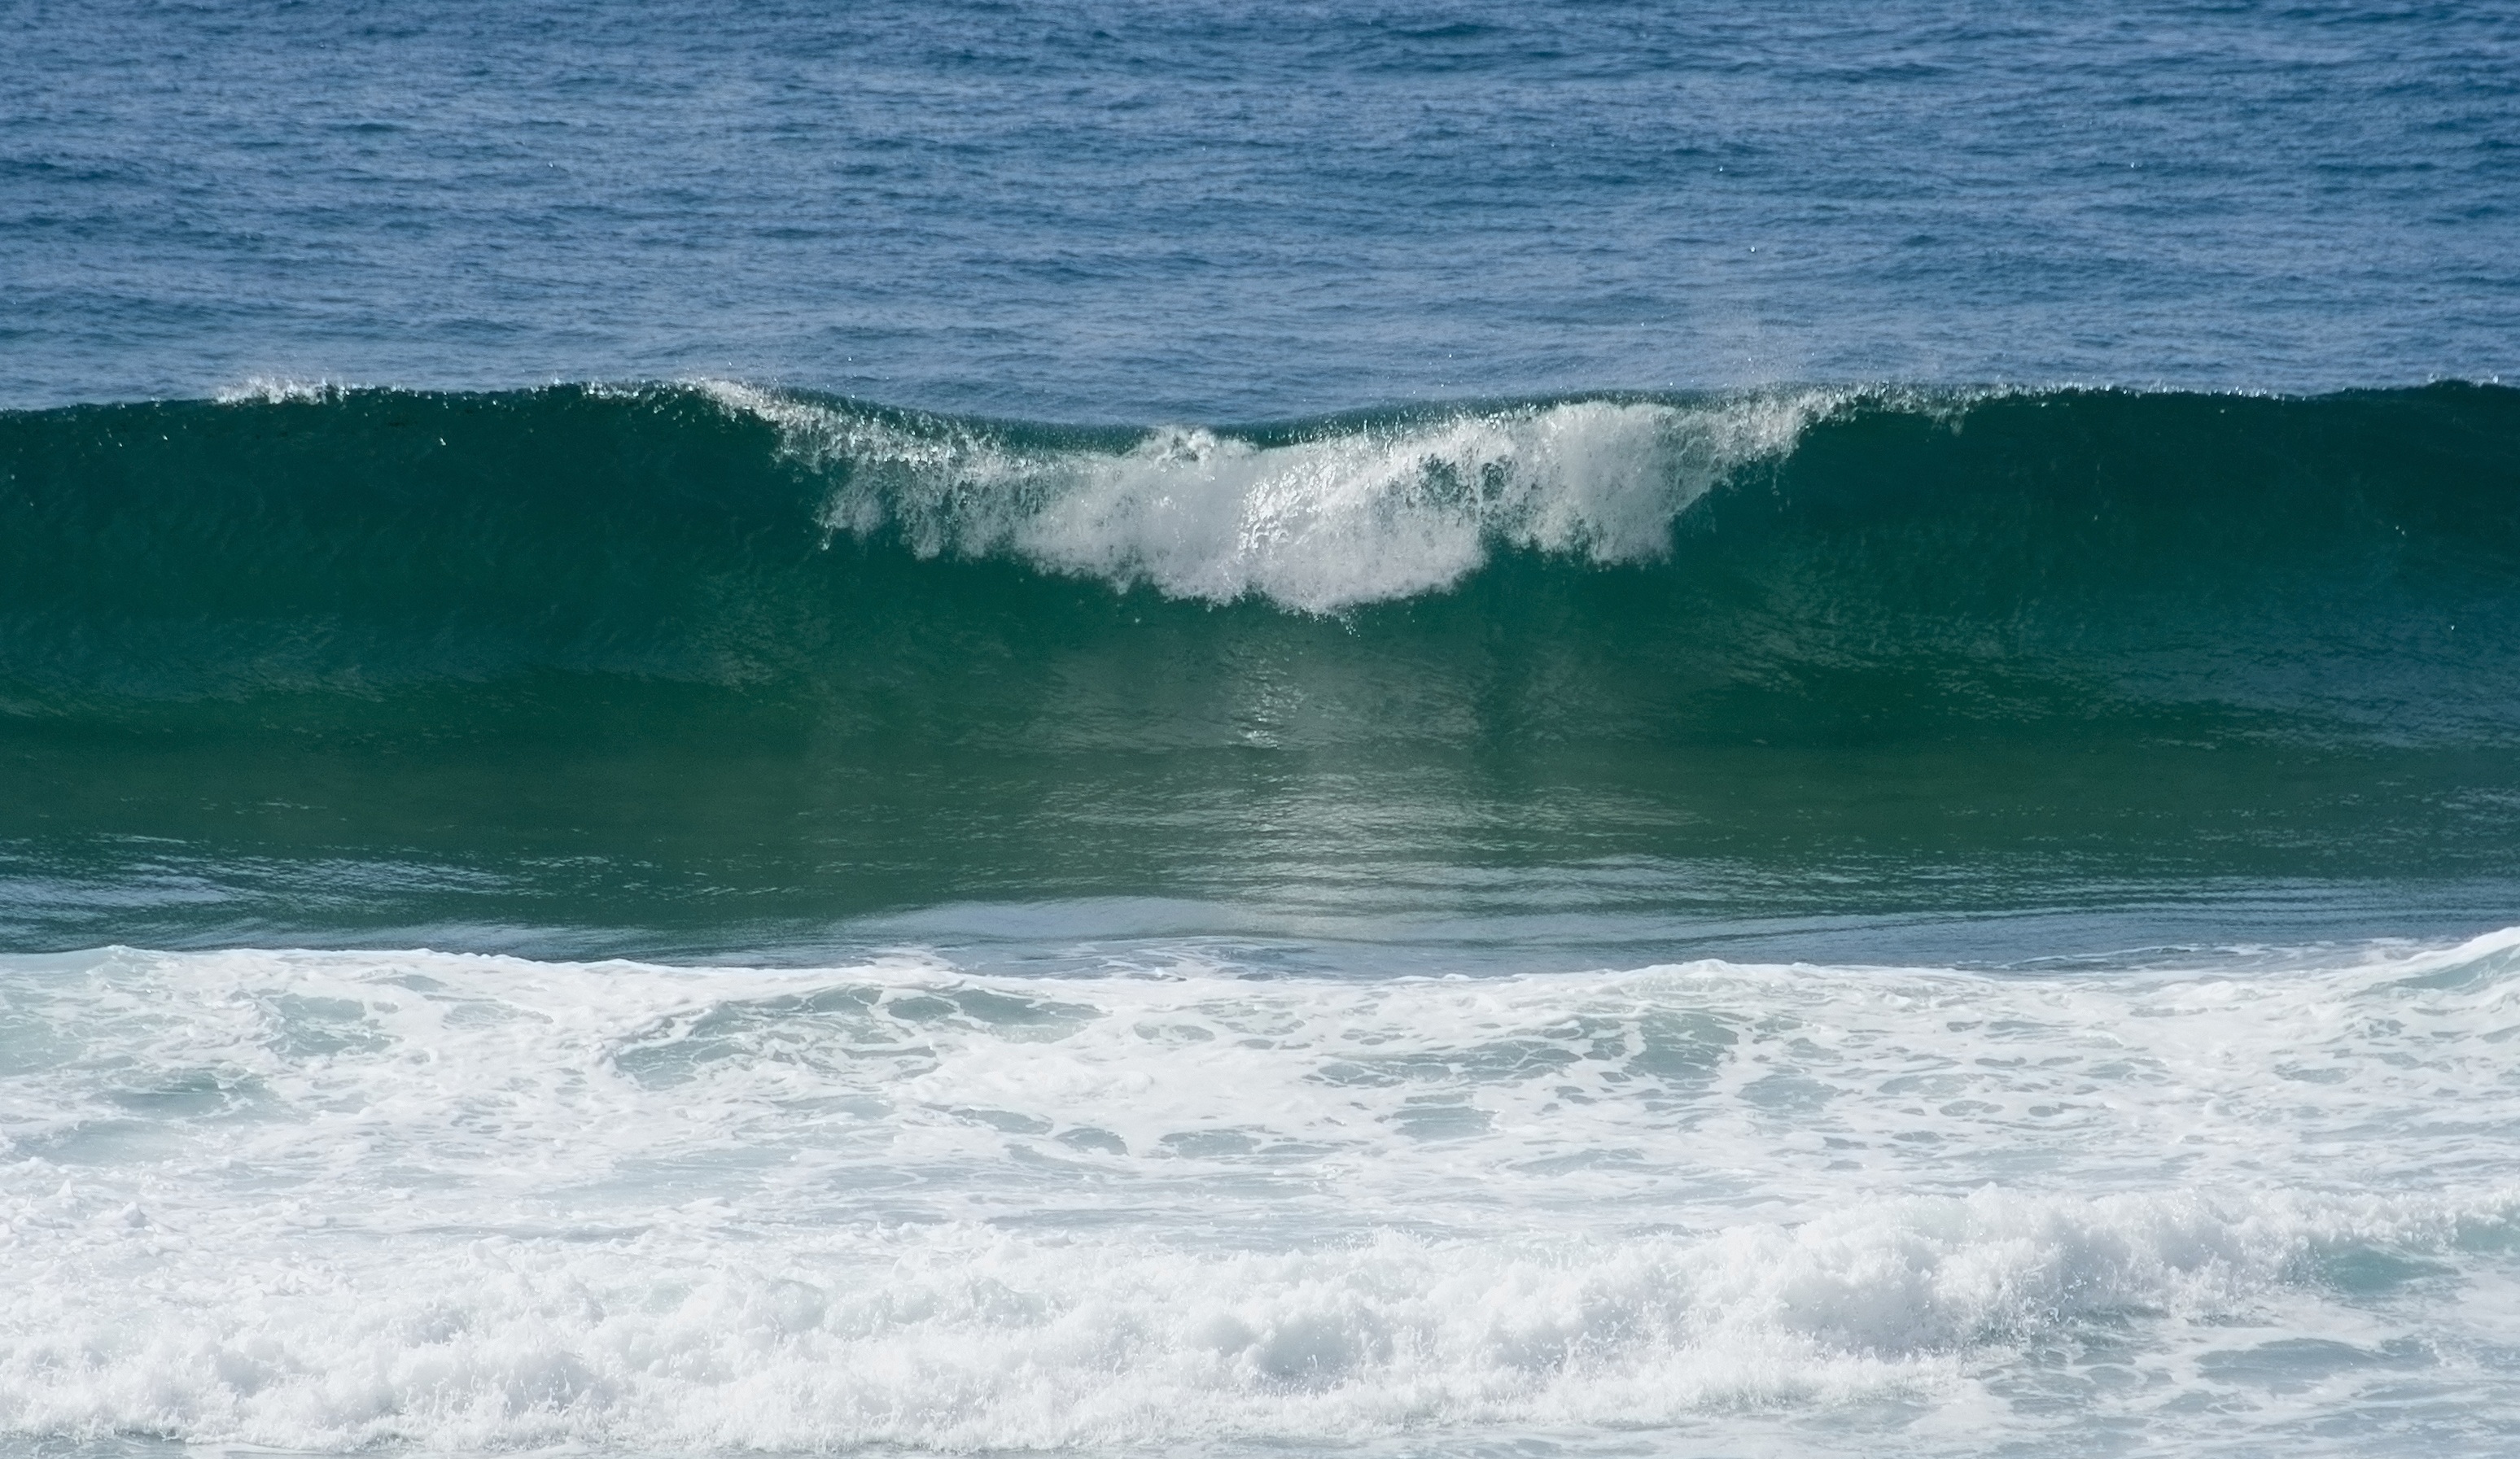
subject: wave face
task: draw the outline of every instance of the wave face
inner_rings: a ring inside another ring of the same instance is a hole
[[[932,680],[954,669],[869,630],[913,631],[1020,652],[1013,625],[1061,604],[1043,634],[1110,634],[1155,604],[1282,609],[1296,623],[1170,613],[1219,644],[1322,626],[1462,674],[1455,623],[1516,635],[1573,664],[1615,653],[1670,690],[1769,689],[1831,718],[1830,690],[1879,683],[1945,685],[1953,720],[2142,706],[2266,714],[2269,732],[2507,739],[2520,706],[2480,688],[2503,668],[2520,534],[2520,391],[2467,385],[2294,400],[2228,396],[1813,391],[1698,399],[1585,399],[1335,419],[1255,429],[1084,430],[947,419],[719,385],[474,396],[267,387],[217,403],[93,407],[0,416],[5,703],[21,718],[270,693],[354,693],[550,672],[722,685],[844,685],[885,657]],[[1721,716],[1681,714],[1669,730],[1723,738]],[[908,621],[864,624],[874,598]]]
[[[1253,979],[1253,966],[1192,957],[1061,979],[988,978],[918,958],[780,973],[399,953],[112,951],[0,959],[10,995],[0,1029],[0,1219],[14,1276],[0,1293],[0,1434],[40,1441],[119,1434],[304,1450],[821,1451],[865,1445],[952,1450],[1446,1453],[1541,1435],[1573,1452],[1631,1453],[1640,1436],[1803,1453],[2084,1453],[2096,1428],[2175,1453],[2228,1449],[2233,1425],[2305,1453],[2498,1452],[2520,1412],[2506,1314],[2520,1217],[2510,1151],[2520,1098],[2506,1073],[2520,934],[2469,944],[2027,978],[1930,970],[1714,963],[1508,979]]]
[[[244,907],[240,866],[399,862],[445,889],[503,867],[646,859],[677,901],[703,875],[772,919],[997,895],[1217,899],[1332,879],[1464,883],[1463,866],[1691,865],[1710,906],[1874,857],[1937,874],[2016,863],[2027,846],[2076,877],[2150,874],[2504,876],[2520,758],[2520,390],[2457,384],[2303,399],[2109,392],[1781,391],[1740,396],[1579,398],[1390,412],[1243,428],[1074,428],[953,419],[726,384],[474,395],[267,387],[216,402],[84,407],[0,416],[0,739],[35,783],[0,831],[27,935],[72,937],[86,889],[151,877],[199,878],[183,847],[222,845],[204,906]],[[906,828],[989,823],[952,853]],[[1192,805],[1215,811],[1208,834],[1166,833]]]

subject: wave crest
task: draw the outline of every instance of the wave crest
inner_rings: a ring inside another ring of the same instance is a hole
[[[1788,454],[1807,425],[1847,402],[1846,393],[1815,390],[1683,404],[1599,399],[1528,404],[1336,429],[1278,443],[1184,425],[1149,429],[1125,447],[1028,447],[968,423],[921,420],[914,426],[737,384],[710,381],[699,388],[725,408],[774,424],[786,455],[833,479],[823,516],[827,529],[863,538],[894,530],[923,556],[1013,554],[1040,567],[1218,603],[1253,597],[1317,614],[1441,590],[1474,572],[1499,546],[1567,555],[1603,565],[1655,559],[1667,553],[1672,520],[1737,468]]]

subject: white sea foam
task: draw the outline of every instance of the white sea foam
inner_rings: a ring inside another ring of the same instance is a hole
[[[252,376],[243,381],[219,388],[212,396],[215,403],[226,405],[248,404],[320,403],[337,399],[354,387],[344,382],[327,379],[305,380],[280,376]]]
[[[572,1442],[625,1450],[1449,1444],[1471,1433],[1612,1447],[1634,1429],[1768,1436],[1804,1451],[1929,1452],[2009,1438],[2073,1451],[2100,1426],[2160,1444],[2208,1443],[2232,1412],[2311,1452],[2339,1433],[2406,1434],[2410,1392],[2452,1395],[2476,1424],[2520,1418],[2510,1360],[2520,1212],[2520,1096],[2505,1056],[2520,1015],[2520,933],[2446,951],[2357,951],[2287,968],[2043,977],[1716,964],[1508,980],[1254,981],[1193,955],[1053,982],[972,977],[923,957],[810,972],[699,971],[408,953],[98,953],[0,961],[0,1434],[135,1434],[314,1448],[405,1442],[453,1449]]]
[[[1457,582],[1503,546],[1616,564],[1660,556],[1675,516],[1739,466],[1786,453],[1808,423],[1844,403],[1844,392],[1806,390],[1683,404],[1598,400],[1508,407],[1345,428],[1267,446],[1202,428],[1150,430],[1126,449],[1034,448],[964,423],[926,419],[914,424],[734,383],[706,382],[698,387],[724,407],[774,423],[788,455],[836,478],[825,516],[832,529],[861,535],[895,529],[922,554],[1011,553],[1049,569],[1153,587],[1170,596],[1223,602],[1248,596],[1318,613],[1437,590]]]

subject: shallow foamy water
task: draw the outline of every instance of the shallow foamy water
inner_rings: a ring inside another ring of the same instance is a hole
[[[2226,954],[2207,965],[2036,975],[1719,963],[1508,979],[1264,979],[1198,948],[1138,949],[1093,977],[983,978],[918,956],[800,973],[553,963],[420,952],[105,952],[8,959],[1,972],[0,1425],[22,1444],[144,1451],[163,1443],[681,1452],[732,1448],[1459,1451],[1534,1441],[1580,1451],[1906,1452],[2109,1447],[2496,1450],[2520,1430],[2519,1093],[2506,1049],[2520,1023],[2520,933],[2459,946]]]

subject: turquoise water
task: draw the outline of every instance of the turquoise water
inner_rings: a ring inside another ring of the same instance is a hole
[[[2520,27],[2484,7],[1938,7],[1659,12],[1611,6],[1249,12],[1223,7],[22,7],[5,19],[18,104],[0,109],[0,1448],[87,1459],[211,1453],[1911,1454],[2501,1454],[2520,1433],[2520,1184],[2511,1063],[2520,871]]]
[[[377,391],[24,413],[0,421],[8,498],[0,735],[22,777],[0,841],[0,914],[30,945],[405,942],[488,951],[794,956],[918,935],[987,941],[1200,935],[1418,947],[1524,966],[1665,955],[1841,924],[1922,927],[1894,946],[2002,960],[2193,940],[2484,930],[2512,881],[2520,395],[2447,385],[2300,400],[2112,392],[1800,390],[1427,408],[1235,430],[1085,430],[939,418],[728,385],[444,396]]]

